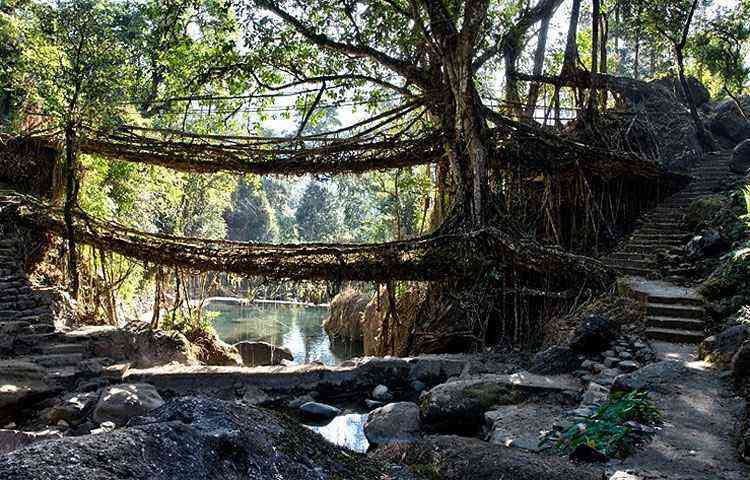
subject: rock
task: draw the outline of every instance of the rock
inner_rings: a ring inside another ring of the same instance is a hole
[[[185,336],[180,333],[152,329],[148,324],[131,322],[123,328],[107,327],[86,327],[71,333],[77,336],[87,339],[95,356],[109,358],[118,362],[129,362],[133,368],[149,368],[174,363],[186,365],[197,365],[201,363],[198,358],[195,349]]]
[[[676,383],[675,381],[687,373],[687,368],[682,362],[671,360],[664,360],[646,366],[632,372],[620,375],[615,378],[612,388],[612,392],[621,391],[630,391],[635,390],[652,391],[664,393],[671,393],[669,385]]]
[[[602,405],[608,401],[609,389],[595,382],[591,382],[584,393],[580,404],[587,405]]]
[[[142,480],[209,479],[238,480],[242,479],[265,480],[329,480],[333,479],[368,480],[391,477],[400,480],[411,480],[415,477],[408,472],[397,470],[383,462],[353,453],[322,440],[320,436],[287,417],[237,402],[226,402],[204,398],[185,397],[170,401],[148,418],[134,419],[129,426],[114,431],[81,437],[72,437],[27,447],[22,451],[0,457],[0,479],[45,480],[49,479],[114,480],[123,479]]]
[[[38,442],[46,440],[59,439],[64,436],[59,431],[53,430],[48,430],[37,432],[25,432],[21,431],[0,429],[0,455],[4,455],[22,447]],[[2,477],[5,478],[12,478],[10,477]]]
[[[698,347],[698,357],[708,362],[714,363],[720,366],[729,366],[734,355],[746,339],[750,338],[750,327],[743,325],[735,325],[715,335],[706,338]]]
[[[369,413],[364,429],[365,434],[369,442],[374,445],[413,443],[418,439],[421,429],[420,410],[417,404],[410,402],[397,402],[388,404]]]
[[[421,399],[422,421],[439,430],[454,429],[465,431],[474,430],[481,424],[483,413],[496,405],[509,405],[532,401],[548,400],[568,404],[577,402],[581,388],[580,384],[573,376],[543,376],[527,373],[519,373],[510,375],[485,375],[458,380],[439,385],[426,392]]]
[[[71,425],[76,425],[82,422],[93,410],[99,399],[99,393],[81,393],[77,394],[69,395],[63,403],[55,406],[50,409],[47,414],[48,420],[51,424],[56,424],[61,421],[64,421]]]
[[[385,402],[390,401],[393,397],[392,393],[389,390],[387,386],[380,384],[375,387],[372,392],[372,398],[378,401]]]
[[[750,380],[750,340],[744,342],[732,358],[731,364],[732,376],[739,385],[747,384]]]
[[[689,258],[711,257],[720,254],[729,247],[728,242],[724,239],[719,231],[714,229],[704,231],[702,234],[693,237],[688,243],[686,247],[687,254]]]
[[[711,132],[724,138],[734,142],[739,142],[750,137],[750,123],[745,117],[735,101],[731,99],[727,99],[717,103],[714,109],[714,113],[709,119],[707,125]]]
[[[569,458],[573,463],[605,463],[608,461],[608,457],[604,454],[584,443],[579,445],[570,453]]]
[[[286,403],[288,407],[293,409],[297,409],[303,404],[309,402],[313,402],[316,400],[310,395],[302,395],[304,396],[294,398]]]
[[[415,381],[411,383],[412,390],[416,393],[418,394],[422,392],[427,388],[426,384],[418,380],[415,380]]]
[[[325,421],[330,420],[342,413],[341,410],[335,407],[326,404],[315,402],[306,402],[299,407],[300,414],[311,420],[320,421]]]
[[[573,372],[581,366],[582,361],[578,359],[578,355],[571,350],[561,346],[553,346],[545,350],[538,352],[534,357],[529,371],[533,373],[542,374],[560,374]]]
[[[293,356],[290,350],[286,348],[276,346],[266,342],[254,341],[245,341],[234,344],[234,346],[240,353],[244,365],[249,366],[280,365],[283,360],[292,361]]]
[[[619,363],[619,359],[615,357],[607,357],[604,359],[604,363],[605,367],[610,368],[616,367]]]
[[[382,407],[385,403],[378,401],[369,399],[365,399],[364,401],[368,409],[374,409]]]
[[[251,405],[256,405],[260,406],[265,405],[272,403],[272,399],[266,392],[259,388],[251,385],[246,386],[243,394],[242,395],[242,401],[243,401]]]
[[[616,333],[616,327],[611,323],[607,317],[600,315],[588,315],[583,320],[576,328],[570,343],[570,349],[575,352],[586,353],[597,353],[607,350]]]
[[[484,419],[489,431],[486,438],[488,442],[511,448],[516,448],[536,452],[546,448],[539,445],[545,433],[557,425],[563,425],[563,407],[555,405],[531,403],[521,405],[507,405],[485,413]]]
[[[28,408],[36,401],[44,398],[54,391],[46,382],[47,373],[45,369],[33,363],[11,360],[7,361],[0,361],[0,421],[4,421],[7,417],[11,416],[20,408]]]
[[[750,137],[750,133],[746,133],[744,140],[737,144],[733,150],[730,168],[732,172],[745,175],[750,167]],[[747,123],[748,132],[750,132],[750,122]]]
[[[696,78],[689,75],[686,79],[691,96],[696,107],[700,107],[706,104],[710,101],[710,93],[706,87]],[[652,81],[652,83],[661,86],[674,94],[681,102],[686,103],[686,99],[682,85],[678,77],[672,76],[668,76]]]
[[[634,357],[633,356],[630,352],[624,351],[620,353],[619,353],[618,357],[622,360],[630,360]]]
[[[631,372],[636,370],[641,367],[640,366],[639,364],[633,361],[629,360],[627,360],[619,362],[618,367],[621,370],[625,372]]]
[[[99,425],[109,421],[120,426],[125,425],[130,418],[144,415],[163,405],[164,401],[153,386],[148,384],[118,384],[105,389],[94,410],[93,418]]]
[[[391,449],[385,448],[376,450],[372,456],[389,461],[401,462],[421,471],[426,471],[425,478],[450,480],[602,480],[602,469],[583,464],[578,465],[572,464],[566,459],[555,455],[542,455],[517,448],[508,448],[504,446],[484,442],[479,439],[447,435],[445,436],[429,436],[405,449]]]

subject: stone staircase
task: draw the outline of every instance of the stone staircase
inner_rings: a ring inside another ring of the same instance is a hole
[[[28,279],[21,264],[17,241],[10,235],[0,235],[0,361],[16,361],[33,363],[45,369],[50,386],[68,390],[75,386],[80,380],[106,377],[107,366],[116,363],[106,358],[95,358],[87,336],[69,332],[56,331],[51,297],[33,286]]]
[[[731,161],[731,152],[718,152],[705,155],[688,173],[694,178],[688,186],[639,218],[638,227],[617,250],[606,258],[605,262],[623,275],[636,278],[644,295],[647,323],[646,336],[652,339],[677,343],[697,343],[705,339],[704,306],[703,300],[694,290],[651,279],[658,277],[659,266],[657,262],[658,253],[679,253],[691,236],[685,225],[685,213],[688,206],[695,200],[709,196],[721,190],[722,185],[734,176],[729,169]]]

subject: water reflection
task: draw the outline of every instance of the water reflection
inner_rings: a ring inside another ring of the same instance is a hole
[[[346,414],[335,417],[331,422],[323,426],[308,426],[308,428],[321,434],[325,439],[334,444],[340,446],[345,447],[357,452],[365,453],[369,447],[369,443],[364,434],[364,424],[367,419],[368,414],[354,414]]]
[[[295,362],[304,363],[319,361],[329,365],[336,365],[347,359],[362,355],[362,345],[332,344],[322,326],[323,321],[328,314],[328,307],[312,307],[283,304],[235,304],[220,302],[210,302],[206,309],[220,313],[214,321],[214,325],[220,338],[226,342],[232,344],[245,340],[254,340],[263,341],[289,348],[292,352]]]

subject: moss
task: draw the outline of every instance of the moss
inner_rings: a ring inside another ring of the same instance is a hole
[[[467,388],[463,390],[464,395],[475,398],[478,400],[481,407],[487,409],[497,404],[500,399],[509,395],[507,388],[503,386],[495,384],[486,384]]]

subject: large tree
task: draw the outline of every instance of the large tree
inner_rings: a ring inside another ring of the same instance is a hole
[[[332,2],[324,0],[247,0],[240,3],[239,10],[245,29],[246,50],[252,53],[240,67],[252,70],[259,82],[273,89],[285,84],[319,84],[322,98],[340,99],[345,94],[357,97],[380,98],[398,96],[403,103],[416,102],[424,106],[431,124],[442,131],[446,162],[450,166],[456,211],[467,215],[474,226],[483,225],[487,220],[490,203],[488,163],[495,147],[489,135],[488,112],[479,92],[491,88],[483,67],[501,59],[508,45],[515,45],[522,32],[510,26],[520,23],[527,29],[536,21],[542,20],[556,0],[542,0],[541,5],[519,10],[517,5],[487,0],[469,0],[450,2],[435,0],[399,0],[364,2],[356,1]]]

